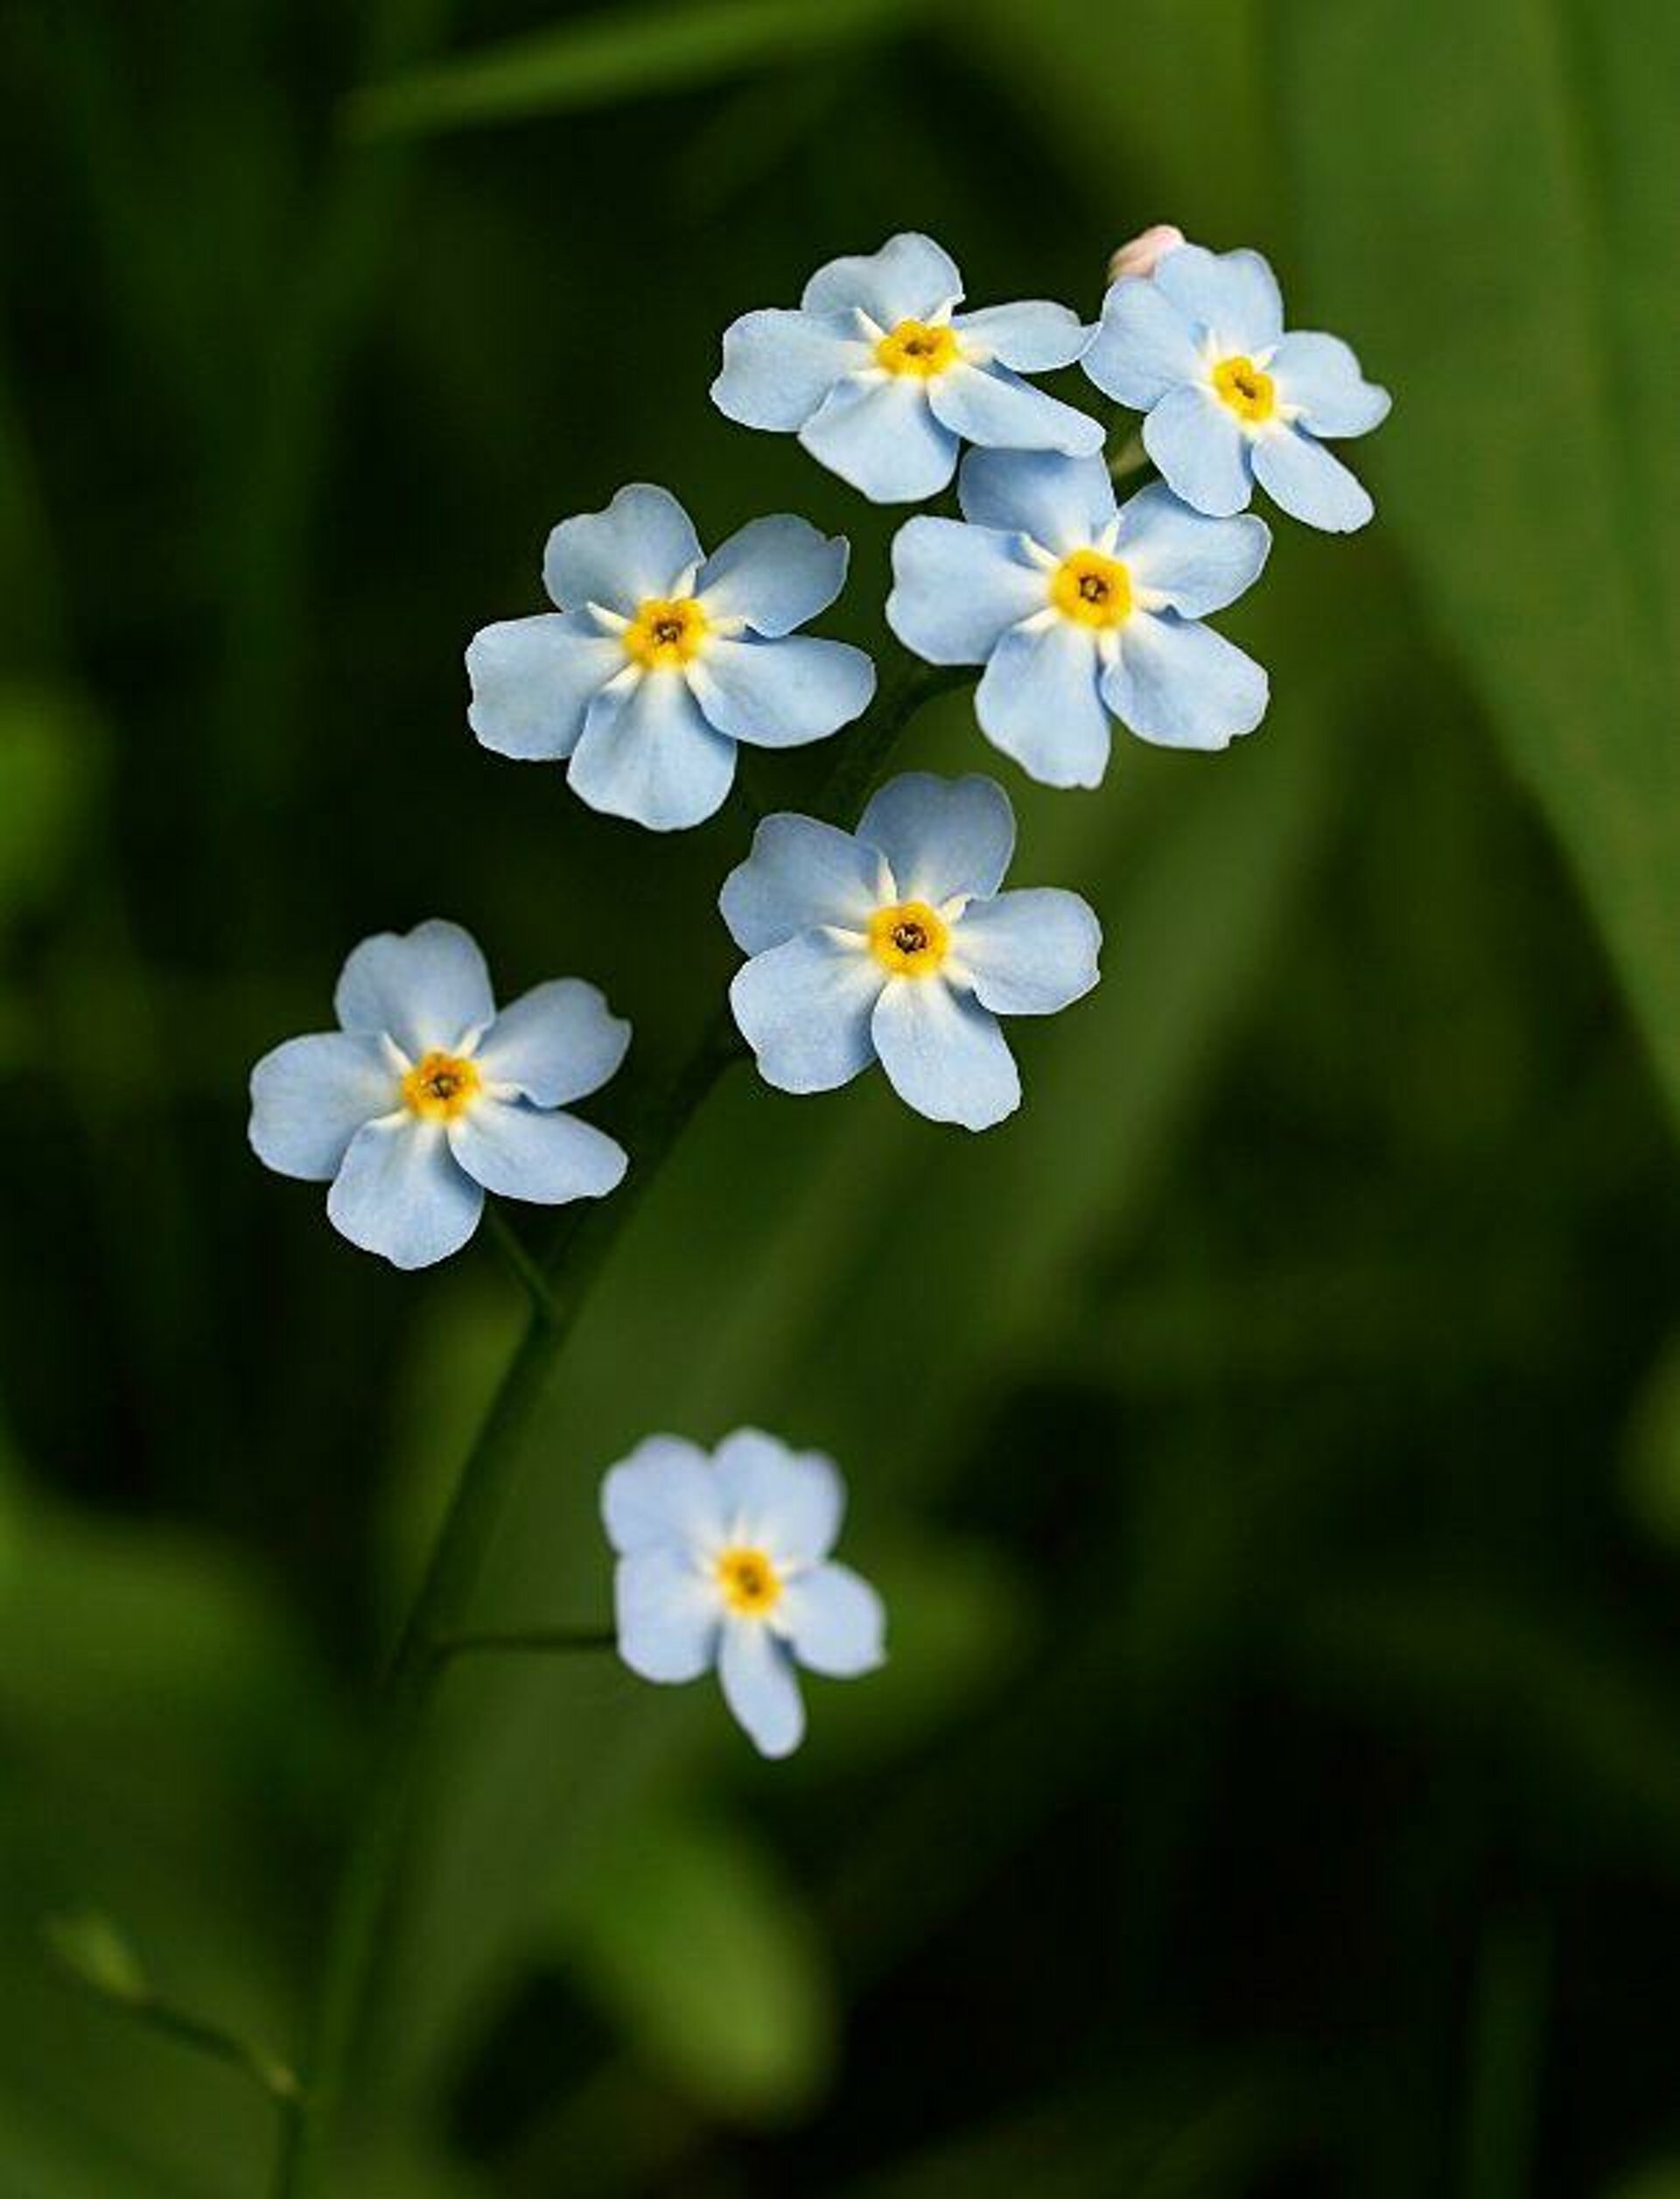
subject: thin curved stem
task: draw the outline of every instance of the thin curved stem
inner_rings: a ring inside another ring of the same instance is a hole
[[[433,1659],[440,1667],[469,1654],[522,1654],[549,1655],[612,1650],[616,1646],[616,1633],[612,1628],[550,1627],[457,1633],[438,1638],[430,1646]]]
[[[382,1733],[366,1804],[337,1899],[324,1964],[306,2089],[276,2161],[275,2199],[311,2199],[324,2190],[328,2144],[351,2071],[371,1989],[374,1952],[388,1907],[420,1758],[424,1715],[432,1684],[443,1665],[437,1645],[459,1638],[459,1621],[511,1497],[520,1462],[520,1443],[597,1275],[662,1164],[725,1068],[745,1051],[726,1003],[721,1004],[690,1055],[665,1090],[651,1099],[625,1138],[633,1162],[624,1184],[609,1201],[569,1208],[540,1262],[497,1216],[497,1233],[532,1295],[531,1315],[466,1460],[385,1681]],[[931,694],[972,675],[902,657],[854,732],[816,806],[824,816],[850,816],[878,777],[906,721]]]
[[[554,1305],[547,1275],[542,1264],[530,1250],[518,1229],[498,1202],[489,1199],[484,1207],[486,1227],[525,1291],[534,1314],[553,1319]]]

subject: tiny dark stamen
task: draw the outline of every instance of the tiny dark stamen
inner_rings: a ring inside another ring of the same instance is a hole
[[[916,922],[906,921],[896,925],[892,934],[893,944],[900,952],[908,956],[926,951],[928,942],[924,927]]]
[[[683,636],[684,628],[682,621],[673,619],[664,619],[655,622],[654,628],[654,639],[662,645],[671,645],[680,642]]]
[[[1099,575],[1088,573],[1079,581],[1078,592],[1083,600],[1096,605],[1106,600],[1110,592],[1109,583]]]

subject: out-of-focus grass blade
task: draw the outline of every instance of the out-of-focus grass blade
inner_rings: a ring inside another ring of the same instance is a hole
[[[353,95],[345,109],[347,128],[361,137],[419,133],[598,106],[802,60],[822,51],[880,35],[920,11],[914,0],[713,0],[713,4],[650,6],[614,11],[510,41]]]
[[[1427,611],[1460,653],[1501,733],[1510,766],[1536,795],[1578,874],[1676,1105],[1680,1105],[1680,759],[1674,719],[1680,594],[1680,466],[1666,366],[1680,347],[1680,289],[1673,281],[1680,159],[1680,15],[1661,1],[1596,11],[1534,0],[1354,0],[1330,11],[1298,1],[1278,12],[1279,119],[1298,178],[1299,240],[1308,280],[1296,285],[1293,318],[1343,330],[1397,395],[1394,419],[1356,457],[1377,484],[1379,519],[1408,545]]]
[[[0,684],[0,925],[48,900],[61,884],[88,825],[102,754],[95,730],[73,692],[62,685]]]
[[[1680,1545],[1680,1334],[1671,1337],[1648,1376],[1636,1400],[1624,1446],[1621,1483],[1628,1507],[1643,1528],[1657,1540],[1672,1547]]]
[[[40,1933],[47,1917],[92,1907],[121,1916],[155,1963],[155,1982],[255,2033],[289,2035],[290,1909],[275,1885],[273,1833],[307,1823],[340,1775],[342,1742],[316,1665],[259,1581],[214,1545],[175,1530],[96,1518],[35,1495],[0,1456],[0,1738],[6,1759],[0,1851],[0,2188],[59,2199],[115,2193],[237,2199],[248,2186],[242,2167],[272,2144],[272,2111],[241,2076],[102,2009],[45,1958]],[[123,1980],[121,1954],[92,1944],[83,1926],[83,1970],[103,1962],[107,1988]]]
[[[567,1873],[557,1887],[553,1943],[566,1971],[578,1976],[613,2019],[627,2042],[708,2113],[746,2123],[780,2119],[809,2104],[830,2071],[838,2023],[834,1985],[819,1937],[797,1894],[763,1844],[744,1827],[668,1810],[639,1813],[587,1873]]]

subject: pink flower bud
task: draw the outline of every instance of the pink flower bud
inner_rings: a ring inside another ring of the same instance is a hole
[[[1172,224],[1157,224],[1148,228],[1119,248],[1112,256],[1110,265],[1110,283],[1126,277],[1148,278],[1166,255],[1186,242],[1182,231]]]

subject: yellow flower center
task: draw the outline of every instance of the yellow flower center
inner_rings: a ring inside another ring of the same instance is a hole
[[[1244,421],[1256,424],[1270,419],[1276,408],[1275,387],[1271,376],[1255,366],[1248,356],[1238,354],[1225,359],[1214,368],[1212,377],[1214,389],[1225,404]]]
[[[1052,576],[1049,591],[1052,605],[1065,617],[1096,629],[1119,627],[1130,615],[1133,607],[1133,592],[1126,564],[1091,550],[1082,550],[1066,557]]]
[[[868,934],[870,949],[881,966],[896,975],[923,977],[935,972],[949,951],[950,928],[935,911],[924,903],[914,900],[879,908],[871,919]]]
[[[929,378],[945,372],[960,355],[957,337],[948,325],[929,325],[906,319],[886,334],[876,343],[876,362],[890,374]]]
[[[643,601],[621,638],[626,655],[647,669],[676,668],[687,663],[701,650],[709,632],[709,623],[698,603],[691,599],[652,599]]]
[[[428,1119],[445,1121],[455,1119],[470,1105],[481,1089],[481,1076],[475,1061],[432,1050],[410,1069],[402,1078],[401,1089],[403,1103],[414,1114]]]
[[[727,1550],[717,1559],[716,1574],[728,1604],[733,1611],[749,1615],[764,1615],[775,1607],[782,1594],[782,1581],[765,1551],[753,1548],[738,1547]]]

